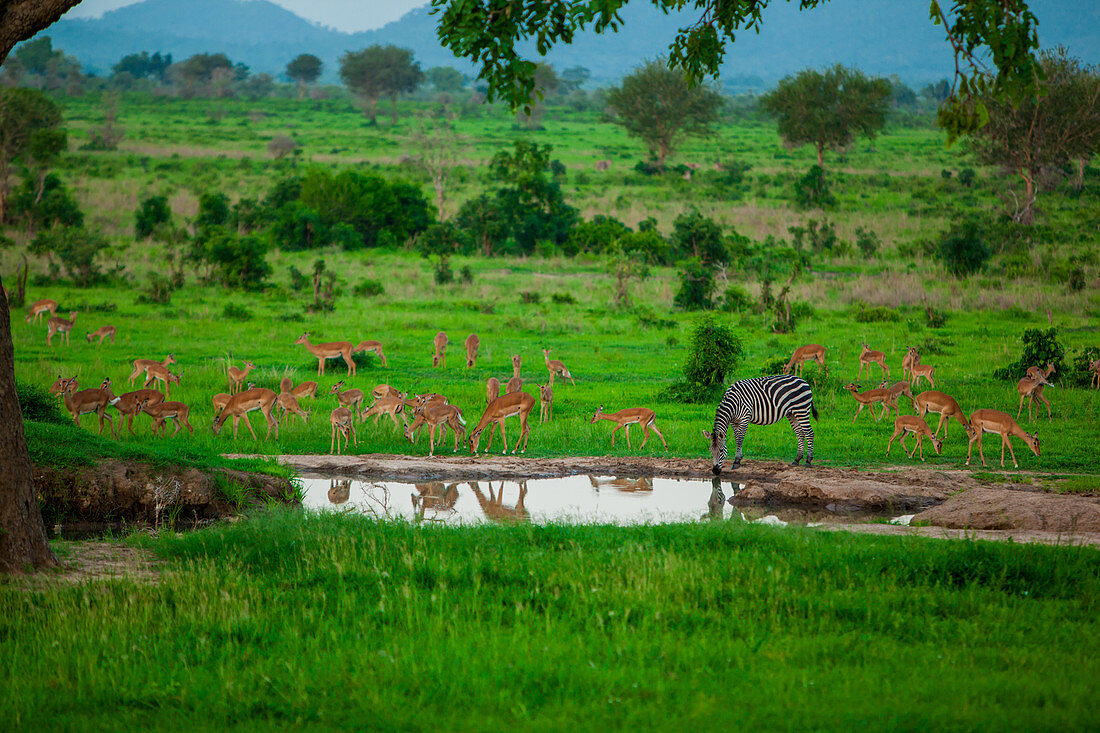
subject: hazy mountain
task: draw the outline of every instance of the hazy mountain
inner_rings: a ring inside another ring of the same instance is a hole
[[[223,52],[257,72],[281,73],[287,62],[300,53],[314,53],[325,61],[327,78],[334,80],[340,54],[375,43],[390,43],[412,49],[424,68],[449,64],[469,73],[473,66],[441,47],[435,36],[435,19],[424,6],[375,31],[349,34],[314,24],[267,0],[147,0],[91,19],[62,20],[42,33],[52,36],[55,46],[80,59],[86,66],[103,74],[125,54],[143,51],[171,53],[177,61],[199,52]],[[768,84],[799,69],[841,63],[881,75],[896,74],[913,85],[948,76],[954,67],[941,30],[929,23],[927,0],[910,0],[904,3],[875,0],[833,0],[819,8],[800,12],[795,3],[775,3],[765,11],[762,33],[743,32],[727,50],[723,78],[757,77]],[[587,66],[596,82],[613,82],[642,61],[664,53],[678,28],[694,22],[692,14],[663,14],[648,3],[634,2],[623,9],[624,30],[614,35],[579,34],[571,46],[554,49],[547,59],[560,70],[573,66]],[[1100,61],[1100,3],[1095,0],[1033,0],[1032,6],[1040,20],[1040,39],[1044,46],[1064,45],[1091,64]]]

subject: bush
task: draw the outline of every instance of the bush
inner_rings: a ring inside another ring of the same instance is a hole
[[[901,320],[901,315],[897,310],[890,308],[881,306],[877,307],[870,306],[863,302],[857,304],[854,314],[854,320],[861,323],[888,322],[895,322]]]
[[[638,325],[643,328],[671,329],[677,325],[675,320],[662,318],[654,311],[650,308],[643,306],[638,306],[634,308],[634,312]]]
[[[520,294],[520,301],[525,304],[539,304],[541,300],[541,297],[540,293],[533,291],[522,291]]]
[[[960,171],[958,178],[959,183],[968,188],[972,186],[976,178],[976,174],[973,168],[965,168]]]
[[[96,260],[99,254],[110,246],[107,239],[97,232],[87,230],[82,227],[59,226],[51,229],[40,231],[30,245],[30,250],[36,254],[48,254],[63,266],[66,272],[77,286],[87,287],[103,279],[103,274]]]
[[[551,301],[556,304],[576,304],[578,300],[571,294],[566,292],[564,293],[555,293],[551,294]]]
[[[174,284],[171,279],[155,271],[149,273],[147,286],[142,291],[136,299],[137,303],[148,304],[156,304],[165,305],[170,303],[171,296],[175,288]]]
[[[236,321],[247,321],[252,319],[252,313],[246,307],[238,305],[234,303],[229,303],[224,308],[221,315],[224,319]]]
[[[372,297],[384,294],[384,287],[380,281],[373,279],[364,279],[353,288],[353,293],[358,297]]]
[[[810,249],[816,253],[837,251],[839,253],[847,249],[847,245],[841,242],[836,234],[835,225],[826,219],[819,220],[809,219],[805,227],[797,226],[788,227],[788,231],[793,237],[793,248],[797,251],[802,251],[808,243]]]
[[[730,261],[729,254],[721,225],[695,211],[689,214],[681,214],[673,221],[672,248],[674,256],[695,258],[704,263],[722,263]]]
[[[1027,369],[1033,366],[1045,368],[1048,363],[1053,363],[1057,374],[1061,374],[1065,366],[1063,359],[1065,350],[1057,339],[1057,329],[1053,327],[1048,329],[1026,329],[1022,335],[1023,351],[1020,358],[1016,361],[1002,368],[994,370],[993,376],[999,379],[1013,381],[1023,378]]]
[[[861,227],[857,227],[856,232],[856,246],[864,257],[869,259],[875,256],[881,245],[879,237],[872,231]]]
[[[606,251],[622,238],[632,233],[631,229],[617,219],[603,215],[596,215],[589,221],[579,223],[573,228],[563,246],[566,252],[571,255],[582,251],[587,252],[598,253]]]
[[[1090,368],[1091,363],[1100,358],[1100,346],[1091,346],[1083,349],[1072,356],[1064,377],[1066,383],[1075,387],[1090,387],[1093,381],[1092,372]]]
[[[743,344],[732,329],[716,324],[708,314],[698,320],[693,330],[690,353],[684,367],[685,382],[677,382],[662,392],[661,398],[672,401],[687,402],[700,402],[712,399],[717,391],[725,385],[727,375],[737,367],[743,355]]]
[[[992,255],[992,251],[983,239],[981,227],[975,221],[965,221],[951,227],[941,238],[936,251],[938,257],[949,271],[957,276],[966,276],[981,270]]]
[[[66,425],[71,425],[71,419],[62,413],[59,407],[57,398],[38,385],[21,382],[16,382],[16,390],[24,420],[59,424]]]
[[[464,265],[460,270],[460,279],[462,283],[469,284],[473,282],[473,275],[472,270],[469,265]]]
[[[794,199],[797,206],[803,209],[817,208],[824,209],[834,207],[837,199],[830,193],[830,187],[823,168],[815,163],[806,174],[796,181],[794,188],[795,192]]]
[[[290,287],[293,292],[301,292],[310,287],[310,278],[304,274],[295,266],[291,265],[288,270],[290,278]]]
[[[444,255],[440,255],[435,262],[433,269],[433,277],[436,284],[441,285],[449,284],[454,281],[454,273],[449,263],[449,258]]]
[[[743,312],[751,308],[752,304],[752,300],[745,288],[739,285],[730,285],[722,296],[721,309],[728,312]]]
[[[158,227],[169,223],[171,216],[167,196],[152,196],[143,200],[135,212],[135,237],[140,238],[150,237]]]
[[[713,308],[712,295],[714,287],[714,276],[712,268],[698,259],[693,259],[682,262],[681,277],[681,286],[674,298],[674,305],[685,310],[708,310]]]
[[[239,236],[234,232],[216,227],[199,234],[192,247],[192,258],[205,263],[211,268],[211,277],[218,280],[226,286],[252,290],[262,289],[272,269],[266,260],[267,245],[256,235]]]

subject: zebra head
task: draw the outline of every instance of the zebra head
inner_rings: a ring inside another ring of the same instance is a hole
[[[704,430],[702,435],[710,441],[710,448],[713,460],[712,473],[718,476],[721,472],[722,466],[726,459],[727,455],[726,437],[725,433],[714,433]]]

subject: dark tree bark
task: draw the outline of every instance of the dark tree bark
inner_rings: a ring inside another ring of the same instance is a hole
[[[29,567],[40,568],[55,566],[57,562],[49,547],[33,481],[32,468],[23,429],[22,413],[15,387],[14,356],[9,311],[6,300],[0,297],[0,465],[3,469],[0,473],[0,573],[18,572]]]
[[[24,434],[22,414],[15,388],[14,357],[9,311],[6,299],[0,297],[0,573],[18,572],[29,567],[42,568],[55,566],[57,561],[49,547],[33,481],[32,468]],[[78,4],[80,0],[0,0],[0,64],[4,61],[16,43],[27,39],[56,21],[68,10]]]

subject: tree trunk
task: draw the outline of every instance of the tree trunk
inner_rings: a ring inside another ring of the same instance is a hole
[[[31,567],[38,568],[53,567],[58,563],[47,543],[46,533],[33,483],[32,468],[24,434],[22,414],[15,388],[14,357],[9,311],[6,300],[0,297],[0,463],[4,468],[0,473],[0,573],[11,573]]]
[[[1072,187],[1075,192],[1079,193],[1083,186],[1084,171],[1087,162],[1086,158],[1082,157],[1075,160],[1075,172],[1071,182]]]
[[[60,19],[64,13],[79,3],[81,0],[11,0],[0,4],[0,63],[2,63],[16,43],[30,38],[38,32]]]
[[[391,124],[396,126],[397,118],[397,95],[395,94],[391,96]]]
[[[817,164],[823,168],[824,161],[823,157],[824,153],[824,145],[821,143],[817,143]]]
[[[445,176],[442,173],[433,174],[433,183],[436,194],[438,217],[439,222],[443,222],[444,217]]]
[[[1025,225],[1029,225],[1033,224],[1034,218],[1034,205],[1036,197],[1035,177],[1025,172],[1020,175],[1024,178],[1025,184],[1025,188],[1024,199],[1013,217],[1016,222]]]
[[[303,80],[298,80],[298,100],[301,101],[304,97],[304,93],[305,83]]]

